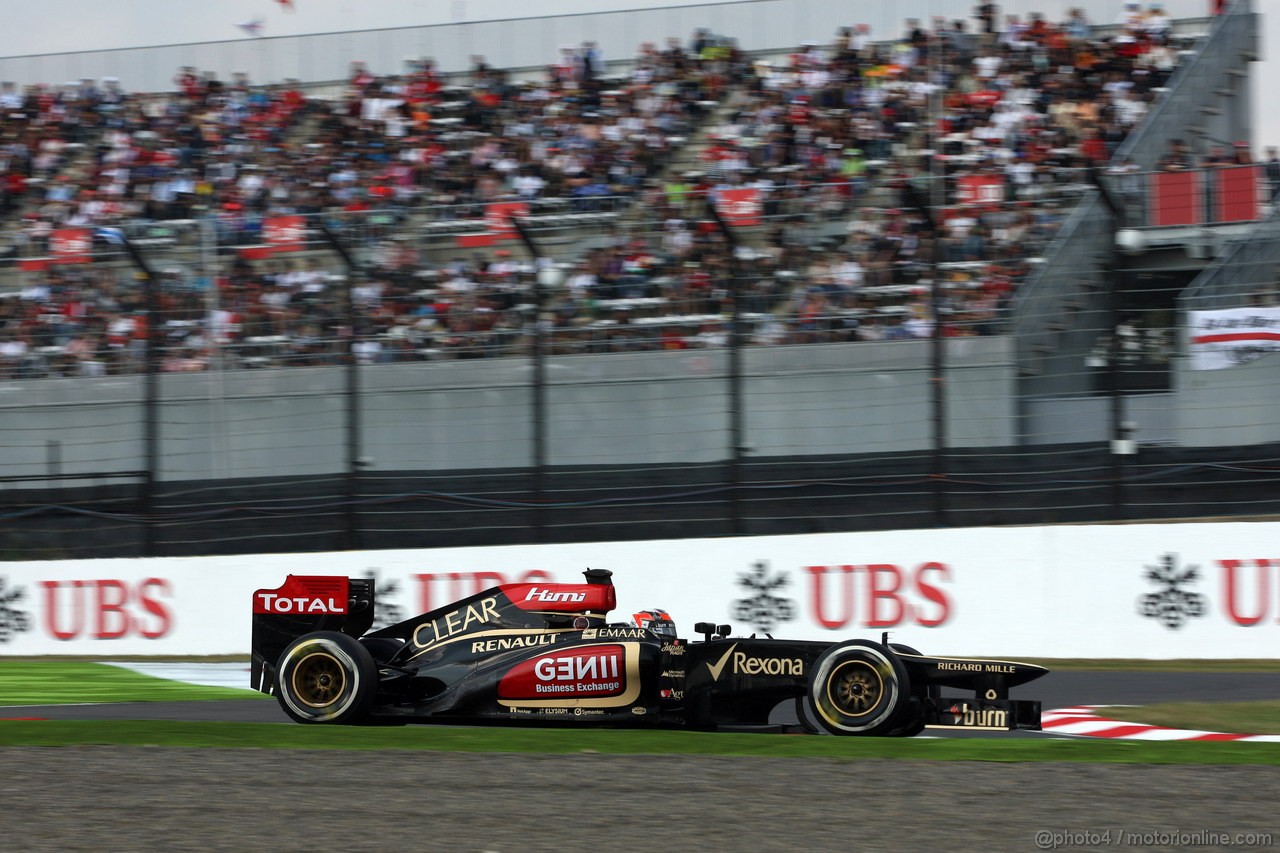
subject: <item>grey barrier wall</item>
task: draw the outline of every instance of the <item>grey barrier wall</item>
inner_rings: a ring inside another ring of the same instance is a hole
[[[1272,354],[1252,362],[1222,370],[1190,370],[1185,360],[1180,358],[1173,375],[1178,405],[1174,439],[1180,447],[1239,447],[1280,441],[1280,355]]]
[[[746,438],[754,457],[897,452],[930,448],[928,341],[751,349],[745,355]],[[727,458],[727,352],[697,351],[552,357],[549,361],[548,462],[553,465],[700,463]],[[332,368],[293,368],[262,371],[165,375],[161,380],[160,480],[187,480],[336,473],[344,470],[343,370]],[[527,468],[531,455],[530,366],[519,358],[363,367],[362,371],[363,457],[371,470]],[[8,476],[86,473],[143,469],[142,376],[0,382],[0,412],[4,425],[3,467]],[[1106,397],[1060,397],[1029,401],[1026,424],[1020,430],[1011,337],[959,339],[948,343],[948,447],[1009,447],[1029,439],[1050,443],[1099,442],[1106,437]],[[1261,444],[1280,441],[1280,378],[1272,358],[1224,371],[1194,371],[1175,360],[1175,394],[1137,396],[1126,403],[1139,440],[1189,447]]]
[[[1106,395],[1050,397],[1030,401],[1027,405],[1026,429],[1046,444],[1087,442],[1103,445],[1112,439],[1108,413],[1113,401]],[[1176,433],[1177,398],[1172,394],[1151,393],[1125,396],[1122,401],[1124,418],[1133,424],[1130,437],[1141,445],[1167,445],[1174,441]]]
[[[1122,417],[1130,426],[1130,437],[1143,446],[1162,445],[1183,448],[1213,447],[1234,448],[1280,443],[1280,355],[1273,355],[1225,370],[1192,370],[1185,356],[1171,359],[1172,393],[1127,395],[1123,399]],[[1107,412],[1112,403],[1107,394],[1050,396],[1025,400],[1025,433],[1038,438],[1031,443],[1105,442],[1111,438]]]
[[[469,69],[472,55],[483,55],[492,66],[536,72],[556,59],[560,46],[596,41],[607,63],[631,59],[642,42],[664,43],[669,36],[686,40],[701,27],[736,39],[743,49],[753,51],[782,50],[813,40],[825,44],[840,27],[867,24],[875,41],[899,38],[909,17],[928,23],[936,16],[966,19],[973,29],[972,0],[905,0],[892,4],[842,4],[819,0],[739,0],[735,2],[669,5],[661,8],[626,8],[625,0],[609,4],[620,10],[556,16],[556,4],[535,6],[539,14],[530,15],[528,4],[513,2],[504,7],[506,20],[481,20],[288,37],[251,38],[0,58],[0,78],[24,85],[117,76],[129,91],[168,91],[176,70],[184,66],[215,72],[224,80],[241,71],[257,82],[277,82],[291,78],[310,83],[345,79],[352,61],[365,61],[376,74],[398,73],[407,59],[434,58],[442,70],[454,72]],[[1054,21],[1065,20],[1070,8],[1082,7],[1095,24],[1113,24],[1121,4],[1110,0],[1014,0],[1000,4],[1002,14],[1026,16],[1035,11]],[[1174,19],[1199,19],[1206,14],[1206,0],[1166,0],[1164,7]]]
[[[728,354],[724,349],[552,357],[547,364],[548,465],[699,463],[724,460],[730,456]],[[932,445],[928,341],[750,349],[744,355],[745,438],[753,457],[927,450]],[[169,481],[327,474],[344,471],[344,371],[336,368],[288,368],[275,370],[163,375],[160,382],[158,479]],[[531,366],[521,358],[370,366],[361,369],[361,457],[367,470],[527,468],[532,454]],[[144,469],[142,376],[75,378],[0,383],[0,415],[4,424],[3,469],[12,477]],[[1010,338],[965,338],[948,343],[948,445],[956,448],[1016,445],[1014,366]]]

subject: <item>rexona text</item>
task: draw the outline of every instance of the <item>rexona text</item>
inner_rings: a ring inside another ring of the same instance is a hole
[[[733,672],[750,675],[789,676],[804,676],[804,664],[800,658],[790,658],[756,657],[748,655],[742,652],[735,652],[733,659]]]

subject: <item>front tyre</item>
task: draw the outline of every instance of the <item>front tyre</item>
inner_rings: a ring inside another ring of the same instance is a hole
[[[908,701],[908,709],[903,718],[904,722],[896,729],[888,733],[892,736],[913,737],[924,731],[926,727],[926,707],[930,699],[940,695],[940,690],[936,685],[928,684],[924,678],[911,679],[911,697]],[[909,645],[892,643],[888,646],[899,655],[907,655],[922,657],[922,653]],[[908,666],[908,677],[912,672]]]
[[[911,693],[907,671],[895,655],[880,644],[863,640],[850,640],[831,647],[815,661],[807,690],[809,700],[818,724],[834,735],[882,736],[891,734],[903,724]]]
[[[302,723],[350,724],[362,721],[372,703],[378,679],[376,665],[370,651],[352,637],[338,632],[317,632],[300,637],[287,647],[280,657],[276,670],[276,696],[281,707],[290,718]]]

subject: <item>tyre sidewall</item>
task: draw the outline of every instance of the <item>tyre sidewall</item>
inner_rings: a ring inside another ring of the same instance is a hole
[[[281,654],[276,670],[277,700],[287,715],[298,722],[341,724],[358,722],[365,716],[371,703],[377,680],[376,667],[371,653],[355,639],[337,632],[318,632],[298,638]],[[298,666],[307,662],[332,665],[340,671],[343,679],[338,693],[331,702],[319,707],[307,703],[299,694]]]
[[[926,728],[925,707],[931,698],[940,695],[939,688],[920,678],[912,678],[912,667],[904,663],[910,681],[911,695],[908,701],[908,708],[903,717],[903,723],[888,734],[892,736],[911,737],[920,734]],[[921,652],[914,648],[905,644],[891,643],[888,647],[900,655],[922,656]]]
[[[900,725],[910,699],[910,687],[906,671],[896,656],[882,645],[868,641],[854,640],[837,644],[822,654],[815,663],[808,688],[809,705],[818,724],[834,735],[883,735]],[[875,683],[880,694],[874,704],[865,711],[856,713],[840,705],[834,697],[839,679],[851,673],[860,673]]]

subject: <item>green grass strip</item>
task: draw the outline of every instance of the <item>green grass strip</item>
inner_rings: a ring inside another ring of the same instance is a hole
[[[1134,707],[1112,707],[1095,709],[1098,716],[1130,722],[1185,729],[1244,734],[1280,734],[1280,700],[1213,703],[1209,702],[1173,702]]]
[[[5,660],[0,662],[0,706],[118,702],[154,702],[266,697],[256,691],[195,685],[148,676],[119,667],[103,664],[66,661],[49,662]]]
[[[377,750],[418,750],[485,753],[698,755],[833,759],[837,760],[892,759],[1005,762],[1050,761],[1142,764],[1237,764],[1280,765],[1280,744],[1132,742],[1034,739],[886,739],[637,730],[411,726],[401,727],[336,727],[289,724],[129,721],[0,721],[0,746],[45,746],[102,745],[218,748]]]

